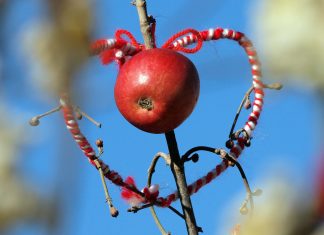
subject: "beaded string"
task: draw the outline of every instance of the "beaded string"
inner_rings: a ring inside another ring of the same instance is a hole
[[[237,159],[241,154],[244,149],[246,143],[252,136],[253,131],[257,125],[263,105],[264,92],[263,91],[264,85],[261,80],[262,73],[260,63],[257,56],[257,53],[251,41],[242,33],[229,29],[216,28],[198,32],[193,29],[186,29],[174,35],[166,41],[162,48],[189,53],[195,53],[201,49],[204,41],[224,39],[228,39],[236,41],[245,51],[248,57],[252,72],[252,82],[254,94],[254,101],[252,105],[252,111],[249,115],[243,129],[246,135],[235,139],[234,144],[230,151],[231,156]],[[129,57],[133,56],[145,49],[144,45],[138,43],[133,35],[129,32],[125,30],[117,30],[114,39],[104,39],[98,40],[92,44],[90,50],[92,55],[100,55],[103,63],[107,64],[115,61],[121,67]],[[95,154],[93,149],[90,144],[81,132],[75,119],[73,113],[73,109],[66,97],[61,97],[61,102],[64,119],[68,129],[71,133],[73,137],[92,165],[97,167],[94,163]],[[227,160],[224,160],[205,175],[188,186],[189,195],[191,195],[197,192],[204,186],[213,180],[228,168],[229,164]],[[165,197],[151,197],[149,190],[144,188],[145,194],[141,194],[144,202],[152,202],[158,206],[167,208],[170,204],[178,199],[178,193],[177,191]],[[99,158],[99,162],[106,178],[118,186],[126,188],[134,188],[134,184],[130,185],[122,179],[122,178],[117,172],[110,170],[108,166]],[[195,48],[185,48],[194,44]],[[128,37],[129,41],[125,40],[122,36]],[[154,198],[153,202],[151,198]]]

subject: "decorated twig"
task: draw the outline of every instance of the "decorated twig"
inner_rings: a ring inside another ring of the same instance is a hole
[[[175,179],[178,191],[179,198],[181,202],[181,204],[183,211],[188,233],[190,235],[198,234],[196,221],[195,219],[188,187],[187,186],[186,178],[185,176],[184,165],[180,158],[180,156],[176,141],[174,132],[172,131],[165,134],[171,158],[171,169]]]
[[[175,180],[180,197],[180,201],[182,208],[187,229],[189,235],[194,235],[198,234],[196,222],[193,210],[190,196],[188,192],[183,162],[181,161],[176,139],[174,131],[173,130],[166,133],[165,134],[166,139],[170,155],[171,161],[170,166],[175,179]],[[155,47],[154,32],[150,29],[149,19],[147,15],[146,5],[145,1],[141,0],[136,0],[136,4],[140,20],[140,25],[142,34],[144,38],[145,47],[148,49]],[[155,21],[152,25],[155,27]],[[154,211],[152,215],[154,216]]]
[[[252,132],[256,125],[262,110],[264,92],[263,91],[264,84],[260,82],[260,77],[261,73],[258,65],[259,63],[256,56],[256,53],[250,41],[241,33],[236,32],[232,30],[226,30],[219,28],[200,32],[201,38],[205,40],[210,39],[217,40],[221,38],[229,38],[238,41],[245,49],[250,59],[250,63],[252,64],[253,84],[255,95],[255,100],[252,106],[252,111],[244,128],[249,137],[252,136]],[[96,51],[96,54],[101,54],[111,50],[117,49],[123,51],[124,56],[131,56],[139,52],[141,50],[133,47],[131,43],[121,39],[109,39],[107,40],[101,40],[92,44],[92,51]],[[69,113],[64,115],[67,126],[70,131],[82,150],[92,163],[91,157],[95,155],[94,151],[79,130],[77,122],[74,117],[72,105],[64,105],[64,111],[69,110]],[[228,167],[228,163],[224,161],[204,176],[188,187],[190,195],[199,190],[203,186],[208,183],[219,175]],[[230,149],[231,154],[237,158],[239,157],[244,148],[246,140],[245,138],[237,138],[235,145]],[[191,34],[178,40],[169,47],[178,48],[178,44],[183,46],[187,46],[194,43],[197,39],[196,35]],[[114,171],[109,171],[104,175],[118,186],[127,186],[118,173]],[[165,207],[169,206],[174,201],[178,199],[177,192],[164,198],[158,198],[157,202],[160,206]],[[82,139],[78,136],[72,133],[78,133],[82,135]],[[113,54],[116,60],[120,59]],[[130,190],[136,190],[130,186]],[[61,102],[65,103],[63,98]],[[105,164],[100,160],[101,164]],[[102,167],[104,170],[106,167]]]
[[[185,220],[189,235],[196,235],[203,230],[197,227],[190,196],[196,193],[204,186],[208,184],[223,172],[230,166],[236,165],[240,172],[247,190],[247,199],[243,209],[246,209],[246,205],[249,201],[253,210],[253,202],[252,197],[260,192],[251,192],[244,172],[241,166],[237,161],[243,150],[250,145],[253,132],[258,122],[263,106],[264,88],[281,89],[280,84],[265,85],[261,80],[261,69],[257,54],[250,40],[242,33],[229,29],[216,28],[202,31],[198,31],[194,29],[186,29],[172,36],[162,45],[163,51],[173,51],[187,53],[197,53],[202,47],[204,42],[222,39],[229,39],[235,41],[245,50],[251,66],[252,74],[252,86],[245,95],[235,116],[226,145],[229,149],[229,154],[223,150],[204,146],[198,146],[189,150],[181,158],[178,148],[174,130],[164,131],[169,151],[169,155],[161,153],[155,156],[149,171],[148,185],[141,190],[138,189],[133,179],[129,177],[125,181],[117,172],[112,170],[99,158],[102,153],[102,147],[99,146],[99,157],[95,152],[91,145],[81,131],[77,122],[84,116],[97,126],[102,127],[99,123],[83,112],[76,106],[72,105],[67,95],[62,95],[59,107],[45,114],[34,117],[30,123],[37,126],[40,118],[50,113],[61,110],[68,130],[89,161],[100,173],[107,201],[110,207],[114,209],[104,178],[105,177],[116,185],[122,188],[122,196],[133,205],[128,211],[136,212],[146,208],[150,208],[153,216],[162,234],[168,234],[159,221],[154,210],[154,206],[167,207]],[[104,65],[115,61],[122,69],[127,60],[145,50],[157,47],[155,40],[155,21],[152,17],[148,18],[145,1],[137,0],[133,2],[138,10],[141,29],[144,39],[144,44],[139,43],[131,33],[125,30],[116,30],[115,38],[98,40],[91,45],[90,54],[100,56]],[[219,155],[224,159],[205,175],[189,185],[187,185],[184,168],[185,162],[191,161],[195,162],[199,160],[198,151],[208,151]],[[151,185],[151,180],[157,162],[160,157],[164,158],[170,165],[177,187],[177,191],[165,197],[159,197],[159,189],[157,185]],[[252,108],[245,125],[240,129],[235,131],[236,124],[243,106],[247,108]],[[153,108],[153,102],[147,98],[139,100],[138,104],[149,111]],[[182,214],[170,205],[179,198],[184,213]],[[252,93],[254,94],[253,103],[249,100]],[[114,214],[118,214],[116,208]]]
[[[111,216],[113,217],[117,217],[119,213],[117,209],[113,206],[112,200],[110,195],[108,189],[105,179],[103,171],[101,167],[101,165],[98,159],[100,158],[103,153],[103,141],[100,139],[99,138],[96,142],[97,148],[98,146],[99,153],[97,157],[94,161],[99,172],[102,183],[104,189],[106,201],[108,203],[110,211]]]

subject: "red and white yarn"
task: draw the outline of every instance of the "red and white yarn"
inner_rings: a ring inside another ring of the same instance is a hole
[[[74,139],[88,159],[91,161],[95,159],[96,155],[95,151],[93,149],[86,138],[84,136],[81,132],[79,128],[78,124],[74,116],[73,107],[70,105],[68,100],[66,96],[60,98],[60,102],[67,129],[69,130],[72,135]]]
[[[241,154],[244,149],[246,141],[252,137],[253,132],[257,125],[263,106],[264,91],[263,90],[264,86],[261,80],[262,75],[261,70],[261,66],[255,49],[251,41],[242,33],[229,29],[216,28],[198,32],[193,29],[188,29],[180,32],[171,37],[162,47],[186,53],[195,53],[201,49],[203,41],[207,41],[223,39],[228,39],[236,41],[245,51],[248,57],[252,72],[252,82],[254,94],[254,101],[252,105],[252,110],[243,128],[248,136],[240,137],[234,141],[234,145],[230,151],[231,156],[237,159]],[[91,47],[91,54],[104,56],[105,53],[109,58],[106,63],[115,61],[121,66],[126,61],[127,57],[132,56],[145,49],[144,45],[138,43],[135,39],[132,34],[125,30],[117,30],[114,39],[104,39],[96,41]],[[91,163],[95,166],[94,161],[95,153],[93,149],[86,139],[82,134],[74,117],[72,106],[63,98],[61,98],[61,104],[66,124],[73,137],[80,147]],[[224,160],[205,175],[188,186],[189,195],[191,195],[197,192],[204,186],[209,183],[227,169],[229,165],[227,160]],[[144,191],[144,197],[141,203],[155,201],[157,206],[166,207],[178,199],[178,192],[174,192],[166,197],[161,197],[157,198],[158,194],[158,190],[145,188]],[[121,176],[116,172],[109,170],[109,167],[99,159],[101,165],[106,177],[115,184],[124,188],[135,186],[128,182],[124,182]],[[129,37],[129,42],[122,38],[122,35]],[[193,48],[185,48],[193,44],[197,45]]]
[[[116,185],[123,187],[125,194],[129,193],[129,197],[125,197],[133,204],[155,201],[159,193],[159,189],[158,185],[152,185],[148,188],[146,187],[142,190],[144,197],[133,192],[127,189],[127,187],[134,187],[137,189],[133,179],[129,177],[124,181],[120,175],[116,172],[109,169],[108,165],[105,164],[102,160],[97,158],[94,150],[89,142],[83,134],[82,134],[75,117],[73,108],[69,101],[68,97],[66,95],[62,95],[60,99],[61,109],[62,110],[67,129],[69,130],[72,136],[91,164],[97,168],[97,166],[93,160],[98,160],[102,170],[105,177],[111,181]]]
[[[144,187],[141,191],[144,195],[144,197],[138,194],[127,188],[123,187],[121,193],[122,198],[128,202],[132,207],[137,207],[144,203],[155,202],[159,194],[159,185],[154,184],[149,187]],[[125,183],[137,189],[134,179],[131,177],[127,177],[125,181]]]
[[[80,129],[77,121],[74,115],[74,111],[72,106],[69,101],[67,95],[63,95],[60,99],[61,108],[64,118],[67,129],[69,130],[72,135],[72,136],[78,145],[89,161],[93,166],[97,167],[94,161],[96,158],[96,154],[94,150],[91,145],[86,138],[82,133]],[[102,169],[105,176],[116,184],[121,186],[122,184],[122,180],[121,176],[117,173],[113,171],[110,171],[108,166],[100,159],[98,159]]]
[[[118,49],[123,52],[124,55],[131,56],[135,54],[140,50],[134,46],[130,43],[125,41],[126,40],[108,39],[100,39],[93,43],[90,50],[93,55],[99,54],[104,51],[112,49]]]
[[[235,30],[218,28],[214,29],[211,29],[199,32],[199,34],[203,41],[218,40],[223,38],[232,40],[237,41],[239,45],[243,47],[248,57],[252,72],[252,83],[254,90],[255,95],[254,98],[254,102],[252,106],[252,112],[249,117],[248,120],[243,128],[245,130],[249,137],[251,137],[252,133],[256,126],[261,112],[262,111],[264,94],[263,90],[264,86],[261,80],[262,73],[261,72],[261,64],[258,58],[257,53],[252,43],[243,33],[234,31]],[[186,47],[199,41],[199,37],[195,34],[190,34],[175,41],[169,45],[168,49],[176,49],[180,47]]]

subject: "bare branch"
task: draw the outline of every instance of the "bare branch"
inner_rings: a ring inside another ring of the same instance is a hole
[[[231,140],[234,130],[235,127],[239,116],[243,106],[247,100],[248,100],[250,95],[254,88],[253,86],[249,88],[249,89],[244,96],[236,113],[232,126],[230,132],[229,137]]]
[[[152,178],[155,171],[155,167],[159,159],[162,158],[164,159],[167,165],[170,165],[170,156],[164,153],[160,152],[154,156],[154,157],[148,171],[148,176],[147,187],[150,187]],[[166,232],[166,231],[162,225],[158,217],[154,208],[154,205],[151,205],[150,208],[151,213],[156,224],[160,231],[161,231],[162,235],[169,235],[172,233]]]
[[[106,184],[104,174],[102,169],[101,166],[100,161],[99,163],[98,159],[95,159],[94,162],[96,165],[100,174],[101,179],[105,194],[106,200],[109,206],[111,216],[113,217],[117,217],[119,213],[117,209],[113,206],[112,200],[109,194],[108,188]]]
[[[137,0],[133,2],[136,7],[138,12],[139,17],[139,21],[142,35],[143,35],[145,47],[148,49],[154,48],[154,41],[152,36],[151,31],[150,25],[152,18],[149,17],[147,13],[146,1],[142,0]]]
[[[193,160],[192,157],[188,157],[192,154],[198,151],[205,151],[217,154],[219,153],[219,149],[211,147],[203,146],[199,146],[192,148],[185,153],[181,158],[181,161],[184,162],[188,161]]]
[[[186,224],[188,235],[197,235],[198,231],[195,218],[190,196],[188,190],[185,174],[183,162],[181,160],[175,136],[174,131],[169,132],[165,133],[166,138],[171,158],[171,169],[174,176],[179,194],[179,197],[183,212]]]

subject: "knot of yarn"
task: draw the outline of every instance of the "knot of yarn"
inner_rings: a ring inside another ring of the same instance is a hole
[[[115,31],[115,37],[117,41],[128,42],[132,45],[137,49],[139,50],[139,51],[144,49],[145,48],[143,44],[140,44],[130,32],[126,30],[122,29]],[[129,41],[126,40],[122,37],[123,35],[128,37]]]
[[[154,202],[157,200],[159,193],[159,185],[155,184],[149,187],[145,187],[142,191],[144,193],[146,201],[149,202],[153,203]]]

